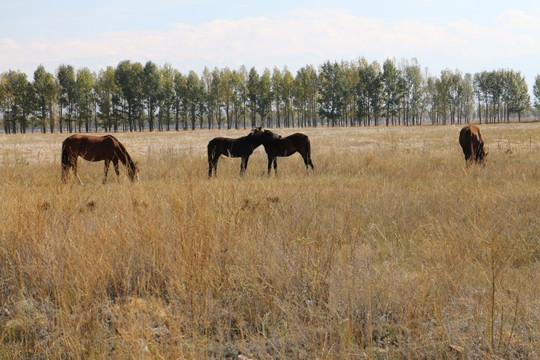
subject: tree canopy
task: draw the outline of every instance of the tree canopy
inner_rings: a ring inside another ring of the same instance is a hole
[[[77,69],[70,65],[61,65],[51,74],[41,65],[35,70],[33,80],[29,80],[25,73],[11,70],[0,74],[0,112],[5,133],[33,131],[114,131],[171,130],[220,127],[235,128],[251,126],[338,126],[417,125],[427,122],[438,124],[450,124],[474,121],[483,122],[507,122],[516,117],[521,121],[522,115],[540,108],[540,75],[536,77],[532,90],[533,108],[526,80],[518,70],[502,69],[471,74],[445,68],[438,76],[433,76],[414,59],[398,62],[388,58],[382,65],[375,61],[370,63],[364,57],[354,61],[326,62],[316,68],[309,64],[293,74],[286,68],[263,69],[262,73],[253,67],[248,71],[243,65],[237,69],[205,69],[201,75],[189,70],[185,74],[168,64],[161,66],[149,61],[144,64],[125,60],[96,73],[85,67]]]

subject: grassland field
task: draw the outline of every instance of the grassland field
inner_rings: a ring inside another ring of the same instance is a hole
[[[103,164],[79,160],[79,174],[85,186],[79,185],[71,172],[68,184],[61,183],[60,149],[66,133],[0,135],[0,359],[395,359],[539,359],[540,346],[540,123],[481,125],[489,152],[487,165],[467,168],[457,140],[461,126],[273,129],[283,136],[300,130],[310,137],[315,171],[307,171],[299,154],[278,159],[278,175],[266,176],[267,160],[262,146],[250,158],[245,176],[239,177],[240,159],[220,158],[217,178],[207,179],[206,143],[216,136],[240,137],[250,130],[199,130],[183,132],[116,133],[140,168],[140,182],[130,183],[122,166],[120,179],[110,170],[107,184],[102,184]]]

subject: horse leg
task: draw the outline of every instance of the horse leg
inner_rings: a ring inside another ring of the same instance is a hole
[[[474,153],[475,161],[477,164],[481,164],[483,159],[481,157],[481,144],[479,143],[475,145],[474,149]]]
[[[470,167],[473,164],[474,160],[474,146],[471,142],[470,147],[465,155],[466,163],[466,167]]]
[[[268,156],[268,167],[267,172],[269,177],[271,175],[272,163],[274,167],[274,171],[277,176],[277,157],[273,157],[269,155]]]
[[[306,153],[301,156],[303,157],[306,168],[307,169],[309,169],[309,165],[313,171],[314,167],[311,160],[310,155]]]
[[[309,160],[307,156],[307,153],[303,153],[301,154],[304,161],[304,163],[307,170],[308,168]]]
[[[471,154],[465,153],[465,158],[466,166],[467,168],[471,166],[472,162],[472,158]]]
[[[307,164],[310,165],[312,170],[314,170],[314,168],[313,164],[311,160],[311,156],[309,151],[306,155],[307,159]],[[307,165],[306,166],[307,168]]]
[[[215,176],[217,176],[217,166],[219,157],[215,157],[217,158],[213,158],[209,163],[209,177],[213,176],[212,175],[212,169]]]
[[[212,177],[212,171],[214,171],[215,176],[217,173],[217,164],[218,158],[212,157],[214,158],[209,158],[208,163],[209,165],[208,178]]]
[[[117,158],[115,158],[114,160],[113,158],[113,163],[114,167],[117,177],[118,182],[119,182],[120,174],[119,167],[119,163]]]
[[[80,178],[77,171],[77,159],[76,157],[72,157],[70,160],[71,166],[75,175],[77,178],[81,186],[83,183]]]
[[[247,164],[248,162],[249,156],[243,156],[241,162],[240,176],[243,176],[247,168]]]
[[[104,177],[102,183],[105,184],[106,182],[110,160],[106,159],[108,160],[104,160]]]
[[[61,178],[62,182],[67,183],[67,178],[69,170],[69,168],[72,166],[69,163],[67,164],[62,164],[62,173]]]
[[[311,146],[309,140],[307,142],[306,152],[307,162],[311,167],[312,170],[314,170],[314,167],[311,158]],[[307,168],[307,165],[306,166]]]
[[[268,176],[270,176],[271,172],[272,165],[273,159],[272,157],[268,156]]]
[[[62,165],[62,170],[61,179],[63,183],[66,183],[68,174],[69,168],[71,165],[70,161],[70,157],[67,151],[63,148],[62,151],[61,161]]]

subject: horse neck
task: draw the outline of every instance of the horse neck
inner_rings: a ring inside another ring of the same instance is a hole
[[[275,143],[281,139],[282,138],[277,137],[274,133],[266,133],[262,138],[262,143],[267,144]]]
[[[117,142],[118,146],[117,156],[122,163],[124,165],[132,170],[134,170],[134,164],[129,154],[123,145],[119,142]]]
[[[248,135],[246,138],[247,141],[249,145],[254,146],[252,147],[257,147],[261,145],[262,143],[262,139],[256,136],[252,135]]]

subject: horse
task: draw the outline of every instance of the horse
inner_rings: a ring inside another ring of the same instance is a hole
[[[277,157],[286,157],[298,152],[302,156],[307,170],[309,165],[313,171],[314,167],[311,158],[311,147],[309,138],[304,134],[298,132],[283,138],[269,130],[260,128],[257,128],[252,131],[259,132],[262,139],[262,143],[268,156],[268,176],[271,172],[271,167],[273,163],[275,173],[277,174]]]
[[[254,129],[246,136],[236,138],[216,137],[209,142],[207,146],[209,169],[208,174],[208,178],[212,177],[212,172],[217,175],[217,164],[220,156],[222,155],[230,157],[241,157],[240,177],[242,176],[246,170],[249,158],[255,149],[261,145],[260,132]]]
[[[474,125],[466,125],[461,129],[459,137],[459,142],[462,148],[465,158],[467,168],[474,162],[478,164],[485,164],[487,161],[487,152],[485,147],[484,138],[478,127]]]
[[[98,136],[75,134],[65,139],[62,144],[62,153],[61,157],[62,169],[62,181],[67,183],[67,177],[69,169],[71,167],[81,186],[83,184],[77,172],[77,161],[79,156],[88,161],[97,162],[95,161],[105,161],[103,184],[106,182],[107,175],[110,162],[112,161],[118,178],[119,178],[119,172],[118,161],[122,162],[128,169],[128,175],[131,181],[139,180],[139,170],[137,166],[133,161],[123,144],[112,135]]]

